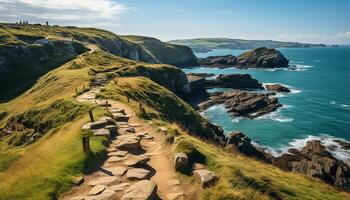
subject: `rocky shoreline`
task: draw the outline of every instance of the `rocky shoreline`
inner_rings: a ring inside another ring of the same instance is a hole
[[[234,90],[230,92],[217,92],[210,94],[209,100],[199,104],[198,106],[200,111],[203,111],[212,106],[219,104],[223,104],[227,108],[229,113],[236,117],[241,116],[251,118],[255,118],[268,113],[272,112],[276,110],[282,106],[278,101],[277,97],[270,97],[270,95],[274,95],[274,93],[258,93],[238,90]]]
[[[213,67],[225,68],[230,67],[234,67],[242,69],[249,68],[279,68],[288,67],[289,61],[284,56],[281,52],[275,49],[271,49],[264,47],[260,47],[243,53],[236,57],[232,55],[220,56],[210,56],[206,58],[198,59],[198,63],[202,66]]]
[[[341,190],[350,191],[350,166],[343,161],[334,157],[321,142],[320,140],[311,140],[300,150],[293,148],[289,149],[287,153],[276,157],[259,147],[253,145],[252,140],[241,132],[232,132],[227,138],[227,149],[233,151],[237,151],[248,156],[253,157],[265,162],[269,163],[282,169],[282,170],[305,174],[322,180],[327,183],[332,185]],[[349,142],[342,141],[339,144],[345,148],[350,146]]]

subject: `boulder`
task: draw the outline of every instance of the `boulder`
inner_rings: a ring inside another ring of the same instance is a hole
[[[108,153],[107,157],[108,156],[109,157],[116,156],[120,157],[124,157],[128,155],[128,152],[126,151],[121,151],[118,150]]]
[[[126,129],[125,130],[125,131],[131,133],[135,133],[135,129],[131,127],[130,127]]]
[[[141,168],[132,168],[128,170],[126,174],[127,179],[132,180],[138,180],[149,179],[151,174],[152,173],[148,170]]]
[[[266,89],[278,92],[284,92],[288,93],[291,92],[290,89],[280,84],[270,84],[265,86],[266,88]]]
[[[247,74],[231,74],[225,75],[221,74],[214,79],[206,81],[206,87],[213,88],[224,88],[243,89],[264,89],[261,84],[257,80],[252,78],[251,75]]]
[[[73,180],[74,185],[79,186],[83,183],[84,183],[85,179],[84,180],[84,176],[78,176],[80,177],[75,177]]]
[[[188,159],[187,154],[183,153],[176,153],[174,156],[174,158],[173,165],[176,170],[182,170],[188,168]]]
[[[200,170],[195,170],[193,173],[195,176],[197,182],[201,183],[201,184],[203,188],[207,188],[215,185],[219,179],[219,178],[214,172],[204,169]]]
[[[260,47],[244,53],[240,54],[237,58],[235,66],[239,68],[275,68],[288,67],[289,62],[284,56],[281,52],[275,49],[271,49],[264,47]]]
[[[157,190],[157,186],[152,181],[148,180],[143,180],[137,182],[132,185],[126,190],[124,194],[121,198],[121,200],[155,200],[157,195],[156,194]]]

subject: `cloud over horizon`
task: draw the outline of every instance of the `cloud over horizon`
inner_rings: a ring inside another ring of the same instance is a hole
[[[92,25],[96,23],[107,23],[115,20],[117,15],[130,8],[111,0],[48,0],[44,1],[40,0],[0,0],[0,20],[7,22],[15,22],[21,20],[25,20],[34,23],[42,23],[46,21],[61,24],[82,25],[80,24]]]
[[[315,43],[334,44],[350,44],[350,31],[348,32],[339,32],[332,35],[327,35],[312,33],[314,34],[295,34],[283,33],[277,36],[275,40],[286,41],[294,42],[311,43]]]

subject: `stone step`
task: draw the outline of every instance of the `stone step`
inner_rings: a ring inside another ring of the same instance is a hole
[[[143,180],[137,182],[132,185],[127,189],[126,189],[124,194],[121,198],[121,200],[151,200],[156,199],[157,185],[152,182],[153,181],[147,180]]]
[[[149,179],[151,175],[151,172],[149,170],[141,168],[132,168],[128,170],[126,174],[126,178],[130,180],[140,180]]]

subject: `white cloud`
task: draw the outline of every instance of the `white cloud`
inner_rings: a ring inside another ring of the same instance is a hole
[[[315,33],[307,34],[295,34],[285,33],[278,35],[275,39],[274,37],[275,40],[286,41],[296,42],[311,43],[316,43],[335,44],[350,44],[350,31],[348,32],[341,32],[330,35],[314,34]]]
[[[89,19],[89,24],[94,25],[92,24],[115,20],[117,15],[128,9],[129,8],[124,5],[111,0],[0,0],[0,21],[13,22],[21,20],[26,20],[32,22],[37,22],[52,21],[61,24],[72,24],[83,21],[86,23]]]

